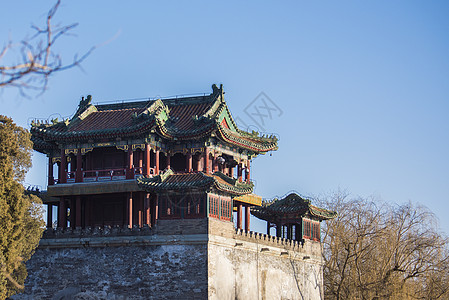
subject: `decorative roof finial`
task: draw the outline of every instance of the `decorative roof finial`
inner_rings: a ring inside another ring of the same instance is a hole
[[[74,117],[78,117],[82,112],[86,110],[86,108],[90,105],[92,100],[92,96],[90,95],[89,94],[86,98],[86,99],[83,97],[81,98],[77,111],[74,116]]]
[[[223,92],[223,84],[220,84],[220,85],[219,89],[216,84],[213,84],[212,87],[213,92],[214,96],[216,94],[221,94],[222,96]]]

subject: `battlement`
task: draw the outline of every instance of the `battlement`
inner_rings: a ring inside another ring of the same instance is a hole
[[[288,239],[250,231],[249,232],[239,229],[235,229],[235,240],[256,243],[263,246],[267,246],[269,248],[260,248],[264,251],[270,251],[270,247],[279,248],[282,255],[286,251],[291,251],[301,253],[306,257],[310,258],[312,256],[316,258],[319,258],[321,254],[321,243],[319,242],[308,240],[297,241]]]
[[[297,241],[256,232],[233,228],[233,223],[206,218],[200,219],[159,220],[157,225],[152,228],[146,225],[142,227],[135,226],[131,229],[126,226],[106,226],[102,227],[70,228],[50,228],[45,231],[40,243],[40,248],[59,248],[68,247],[72,248],[83,247],[111,247],[118,246],[180,244],[178,243],[195,244],[203,244],[215,239],[212,237],[217,236],[225,239],[226,243],[234,247],[246,247],[250,244],[255,244],[259,245],[259,251],[269,251],[284,254],[290,251],[301,253],[309,257],[319,257],[321,249],[321,243],[309,240]]]

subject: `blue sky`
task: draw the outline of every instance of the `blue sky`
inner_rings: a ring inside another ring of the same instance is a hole
[[[27,126],[30,117],[46,118],[55,113],[65,116],[73,115],[82,95],[93,94],[93,102],[196,93],[210,93],[212,83],[223,83],[232,114],[252,129],[259,127],[244,111],[262,91],[280,109],[270,118],[265,118],[264,129],[280,136],[279,149],[271,155],[260,156],[253,163],[253,177],[257,183],[257,193],[268,198],[295,190],[306,196],[318,196],[343,188],[355,196],[374,196],[391,203],[417,202],[427,206],[438,216],[442,229],[449,234],[449,134],[449,1],[286,1],[229,1],[225,3],[214,1],[63,1],[56,18],[59,23],[79,23],[74,36],[63,38],[56,47],[69,62],[73,54],[86,52],[92,45],[101,45],[83,64],[83,69],[72,69],[51,78],[48,91],[41,96],[25,99],[14,89],[3,89],[0,94],[0,113],[10,116],[20,125]],[[30,24],[43,24],[46,12],[54,1],[20,1],[4,1],[0,15],[0,39],[17,41],[31,31]],[[33,168],[27,178],[27,183],[45,186],[46,161],[41,155],[35,155]]]

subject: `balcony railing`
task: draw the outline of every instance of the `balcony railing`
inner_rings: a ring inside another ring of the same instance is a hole
[[[126,169],[111,169],[109,170],[99,170],[83,171],[83,176],[82,181],[85,182],[109,181],[116,180],[122,180],[126,179]]]
[[[67,183],[84,182],[90,182],[113,181],[124,180],[128,178],[127,173],[127,169],[108,169],[106,170],[91,170],[82,172],[82,177],[78,180],[77,180],[75,171],[67,172],[66,181]],[[132,169],[133,175],[131,175],[131,178],[138,178],[144,176],[144,167],[136,167]],[[155,168],[150,168],[150,176],[155,176],[156,172]],[[54,184],[60,184],[61,180],[55,178],[53,181]]]

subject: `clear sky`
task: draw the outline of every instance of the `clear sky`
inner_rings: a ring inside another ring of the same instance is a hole
[[[83,69],[72,69],[51,78],[48,91],[41,96],[25,99],[14,89],[3,89],[0,94],[0,114],[11,116],[19,125],[28,126],[29,118],[46,118],[53,114],[70,117],[76,109],[82,95],[93,94],[93,102],[196,93],[211,93],[211,83],[224,84],[226,100],[234,116],[245,129],[258,129],[280,136],[279,150],[254,160],[252,171],[257,184],[256,193],[266,198],[283,195],[293,189],[306,196],[317,196],[344,188],[354,196],[374,196],[391,203],[417,202],[427,206],[438,216],[442,229],[449,234],[449,68],[449,1],[250,1],[77,1],[63,1],[56,18],[59,23],[80,23],[73,36],[62,39],[57,47],[68,62],[74,53],[82,53],[94,45],[102,44],[83,64]],[[9,38],[16,42],[31,31],[30,24],[43,24],[46,13],[53,1],[19,1],[2,1],[0,13],[0,39],[4,44]],[[27,178],[27,182],[45,187],[46,161],[42,155],[35,155],[33,168]],[[268,116],[262,119],[250,114],[257,108]],[[263,101],[271,107],[271,111],[261,108]]]

